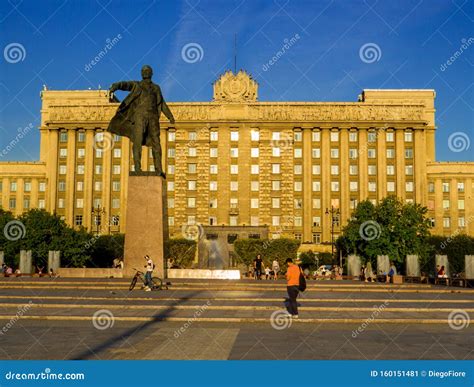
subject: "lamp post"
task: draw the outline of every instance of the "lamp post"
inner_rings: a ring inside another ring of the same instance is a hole
[[[92,214],[95,220],[96,226],[97,226],[96,233],[97,237],[100,233],[100,231],[101,219],[102,215],[105,215],[105,208],[101,207],[98,204],[97,208],[92,207]]]
[[[326,208],[326,215],[331,215],[331,248],[332,258],[334,258],[334,227],[337,222],[338,222],[340,213],[338,208],[336,208],[333,206],[331,206],[331,209]]]

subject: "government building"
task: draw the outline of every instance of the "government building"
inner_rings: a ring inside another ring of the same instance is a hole
[[[288,237],[300,239],[305,250],[328,251],[359,202],[368,199],[375,203],[388,195],[395,195],[407,202],[416,202],[428,207],[434,234],[445,235],[464,233],[474,236],[474,162],[437,162],[435,156],[435,90],[364,89],[356,102],[259,102],[257,84],[244,70],[235,74],[229,70],[214,83],[214,93],[212,102],[176,102],[168,104],[177,121],[173,126],[162,116],[161,142],[166,158],[169,227],[171,237],[180,237],[189,224],[206,233],[227,231],[235,237]],[[70,225],[101,233],[125,233],[127,224],[126,213],[128,176],[133,164],[129,139],[111,135],[105,131],[118,106],[118,101],[111,102],[107,90],[43,90],[42,95],[40,159],[36,162],[0,162],[1,207],[17,215],[31,208],[42,208],[59,215]],[[142,156],[143,169],[153,171],[151,151],[147,149]]]

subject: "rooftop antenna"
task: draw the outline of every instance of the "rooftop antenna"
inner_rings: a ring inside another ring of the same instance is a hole
[[[237,35],[238,34],[234,33],[234,73],[237,74],[236,67],[237,69]]]

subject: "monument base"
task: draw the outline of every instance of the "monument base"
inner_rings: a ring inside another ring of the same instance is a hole
[[[146,261],[143,256],[148,255],[152,259],[155,265],[154,275],[164,279],[166,275],[165,243],[168,238],[168,227],[166,193],[166,182],[161,176],[153,175],[134,175],[130,174],[128,185],[127,210],[124,257],[124,276],[130,277],[135,274],[135,268],[143,272]]]

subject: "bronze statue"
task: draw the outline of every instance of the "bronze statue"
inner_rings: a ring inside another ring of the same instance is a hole
[[[166,177],[162,167],[162,151],[160,141],[160,127],[159,120],[162,111],[169,120],[171,124],[174,124],[174,118],[162,95],[160,87],[151,80],[153,73],[151,66],[146,65],[141,68],[142,81],[126,81],[113,83],[109,90],[111,94],[117,90],[131,91],[120,105],[115,115],[110,122],[108,128],[109,132],[130,138],[133,144],[133,153],[135,172],[141,172],[141,157],[143,145],[151,146],[156,174]]]

